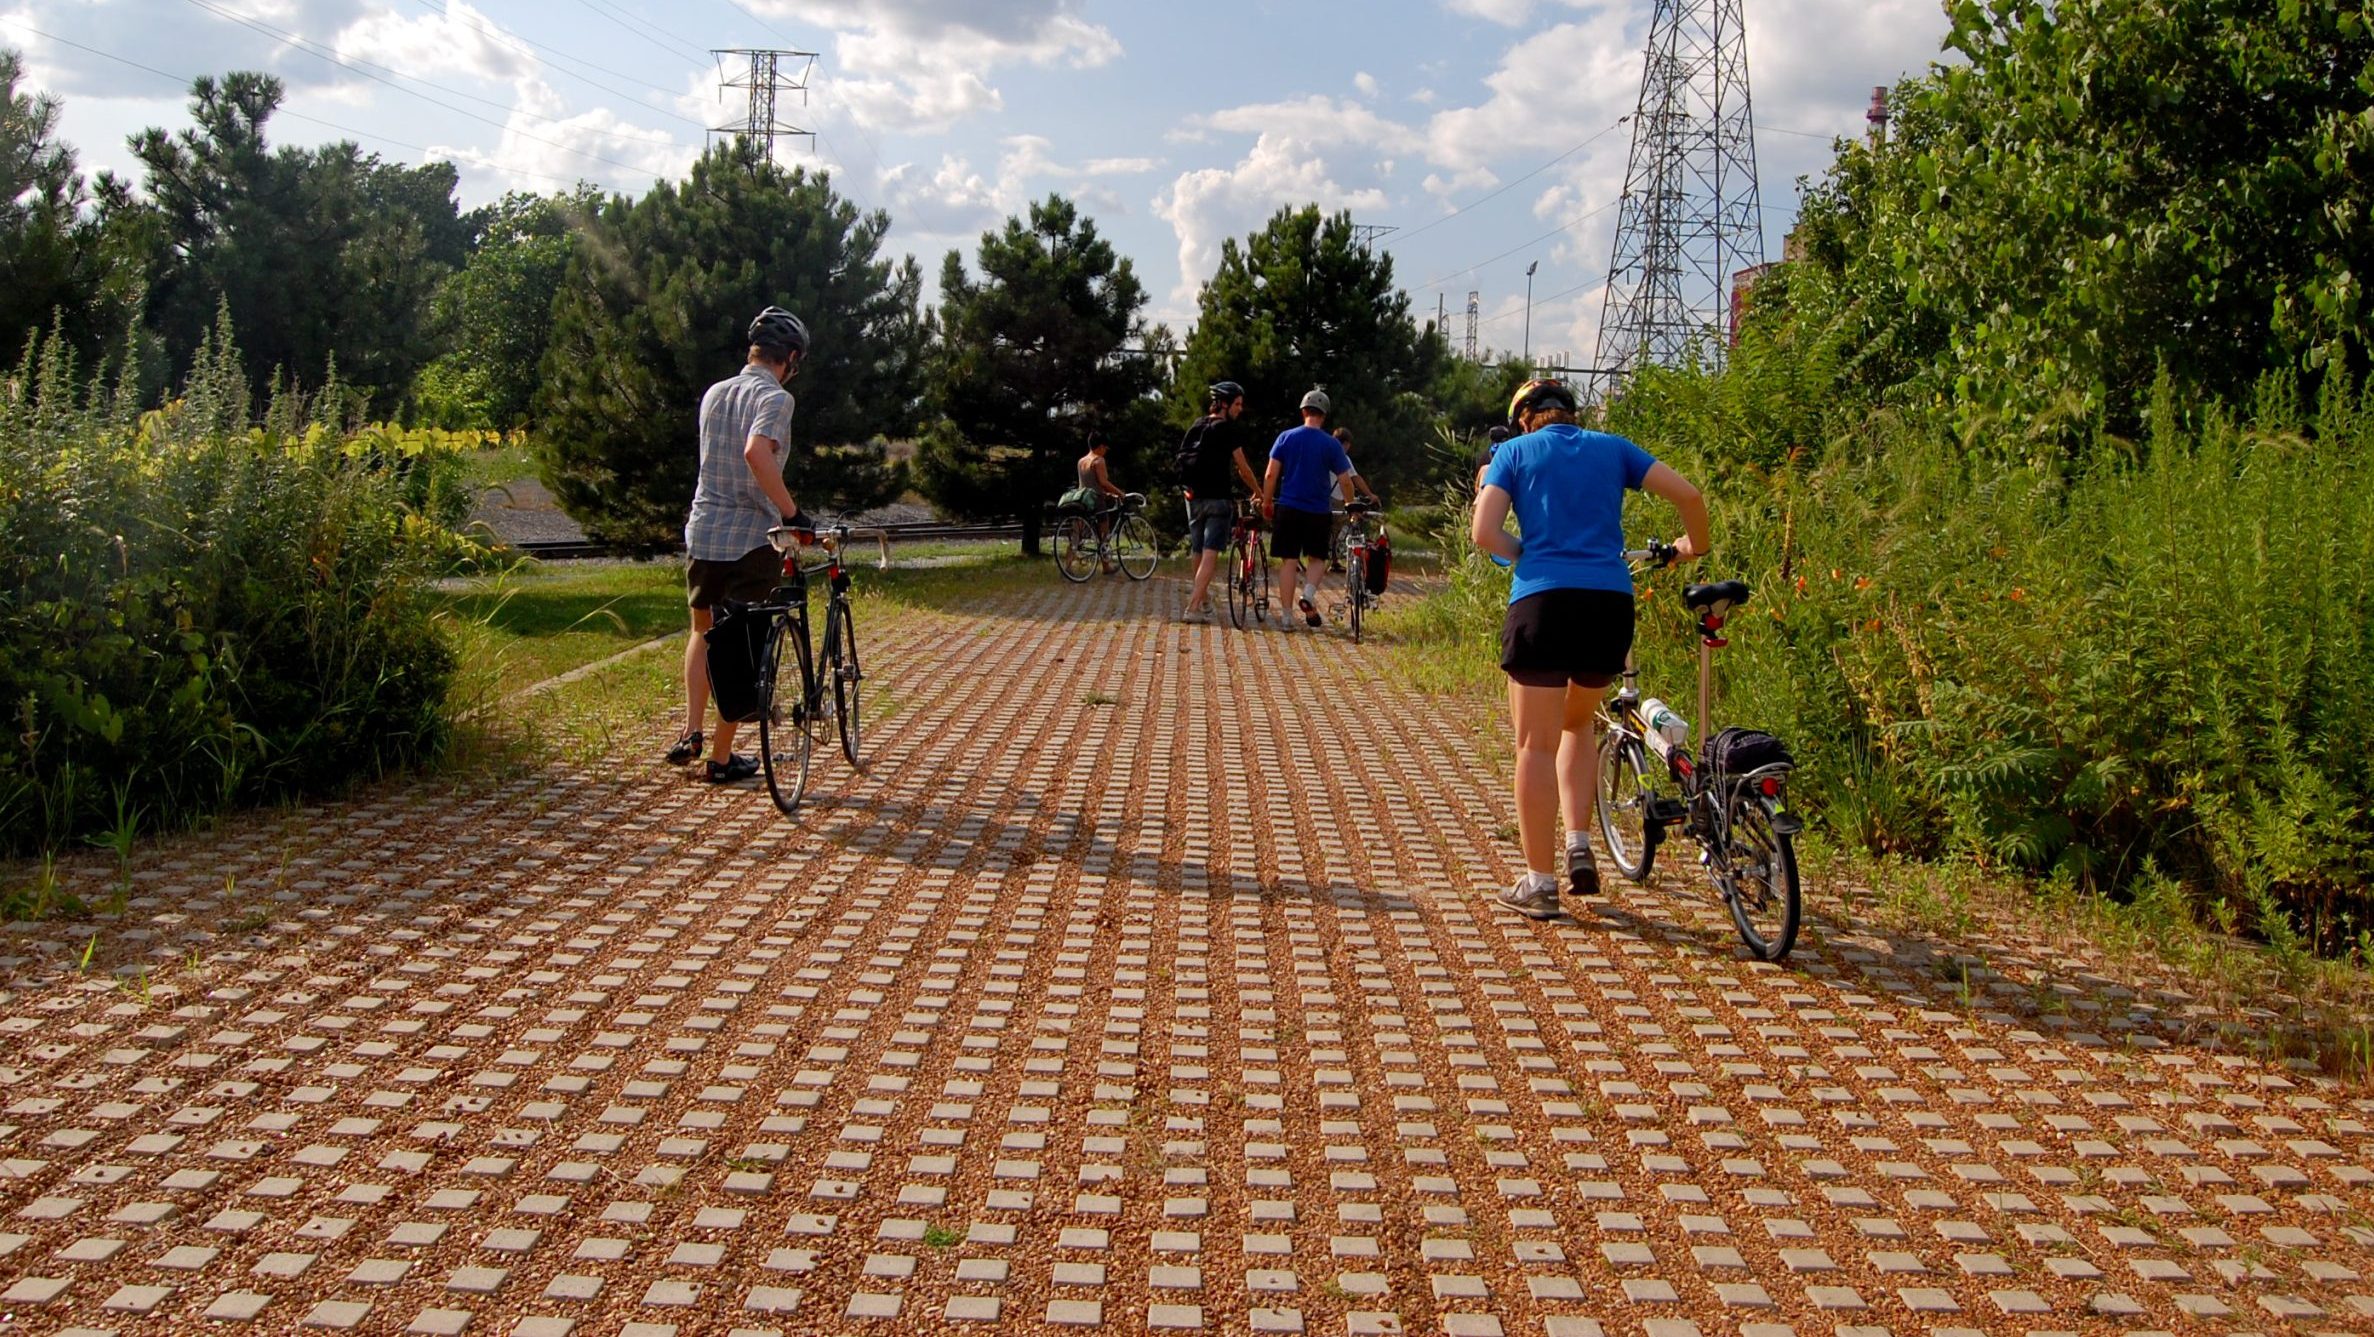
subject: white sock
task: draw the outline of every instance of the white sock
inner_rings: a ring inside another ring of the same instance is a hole
[[[1558,880],[1554,874],[1534,872],[1529,870],[1520,881],[1520,886],[1523,891],[1536,893],[1543,892],[1554,892],[1558,885]]]
[[[1569,851],[1583,850],[1587,851],[1589,847],[1589,841],[1587,833],[1580,831],[1572,831],[1567,834],[1566,846]]]

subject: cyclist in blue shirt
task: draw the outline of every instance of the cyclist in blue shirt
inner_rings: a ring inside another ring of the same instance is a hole
[[[1634,598],[1629,567],[1623,557],[1622,509],[1626,490],[1641,489],[1672,503],[1680,512],[1686,534],[1674,543],[1680,560],[1693,560],[1709,551],[1709,519],[1703,497],[1690,482],[1625,438],[1577,426],[1577,396],[1563,381],[1536,378],[1519,387],[1509,406],[1515,431],[1486,464],[1472,519],[1471,538],[1480,549],[1513,562],[1514,579],[1501,642],[1517,751],[1515,798],[1527,872],[1499,901],[1537,920],[1559,915],[1553,821],[1562,809],[1567,833],[1567,880],[1573,895],[1596,895],[1600,887],[1587,835],[1597,783],[1596,712],[1605,689],[1623,670],[1634,636]],[[1522,538],[1505,528],[1513,513]]]
[[[1309,628],[1323,625],[1315,604],[1331,537],[1333,499],[1344,480],[1366,491],[1341,443],[1324,428],[1332,406],[1326,394],[1314,388],[1301,399],[1302,426],[1285,431],[1273,443],[1263,485],[1263,513],[1272,525],[1273,555],[1281,560],[1280,589],[1301,585],[1299,607]],[[1291,579],[1285,574],[1290,566],[1298,574]]]

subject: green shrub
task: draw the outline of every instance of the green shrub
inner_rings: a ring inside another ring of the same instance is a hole
[[[181,825],[228,805],[326,791],[432,754],[445,736],[445,693],[455,665],[423,597],[424,581],[451,541],[450,451],[349,435],[327,416],[346,398],[333,387],[307,400],[283,392],[252,426],[245,382],[224,328],[202,350],[182,399],[140,415],[128,394],[79,384],[63,345],[35,343],[0,395],[0,698],[10,718],[0,771],[0,852],[53,847],[100,830]]]

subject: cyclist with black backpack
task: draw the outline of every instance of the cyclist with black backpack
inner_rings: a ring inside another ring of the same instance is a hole
[[[1207,414],[1186,430],[1176,454],[1177,469],[1187,498],[1188,544],[1196,562],[1191,590],[1182,618],[1191,620],[1210,615],[1209,588],[1232,535],[1236,507],[1234,485],[1241,481],[1247,495],[1257,495],[1261,487],[1244,455],[1245,430],[1238,424],[1245,407],[1245,389],[1235,381],[1223,380],[1210,386]]]
[[[770,527],[805,523],[784,479],[794,403],[784,383],[796,375],[811,340],[806,326],[791,312],[769,305],[749,324],[746,363],[739,373],[710,387],[699,404],[699,477],[685,528],[691,632],[683,666],[687,709],[685,729],[665,758],[680,766],[701,758],[705,745],[714,747],[703,774],[712,783],[733,783],[758,773],[757,759],[731,752],[737,722],[722,717],[712,738],[705,740],[702,727],[711,697],[705,638],[719,603],[762,600],[780,577],[782,559],[767,538]]]

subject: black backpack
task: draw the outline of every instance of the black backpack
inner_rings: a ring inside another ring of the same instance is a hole
[[[1712,774],[1736,778],[1771,765],[1794,765],[1794,758],[1780,739],[1766,732],[1733,726],[1720,730],[1707,744],[1703,760]]]
[[[1216,420],[1209,417],[1199,419],[1186,430],[1174,452],[1172,463],[1173,482],[1183,485],[1193,476],[1200,458],[1206,431]]]
[[[761,675],[772,619],[751,612],[748,605],[723,599],[717,605],[713,625],[704,635],[711,692],[721,719],[741,723],[756,721],[763,710]]]

